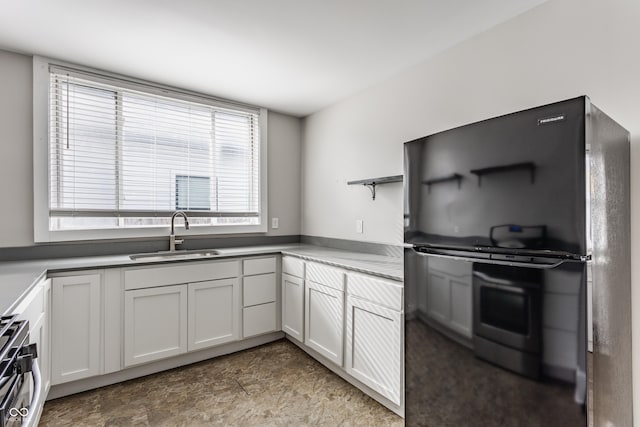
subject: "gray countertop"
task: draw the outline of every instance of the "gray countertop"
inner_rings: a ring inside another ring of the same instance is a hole
[[[142,259],[131,260],[128,255],[118,255],[116,256],[84,257],[58,259],[6,262],[0,262],[0,313],[9,314],[34,285],[49,272],[71,271],[82,269],[95,269],[124,267],[138,265],[164,264],[175,262],[196,262],[206,260],[202,258],[191,260],[168,260],[148,262]],[[403,260],[399,258],[341,250],[304,244],[287,244],[285,245],[273,245],[217,249],[219,255],[205,259],[210,260],[223,258],[280,253],[379,276],[398,281],[403,281]]]
[[[304,259],[341,267],[398,281],[403,281],[404,269],[403,259],[394,257],[355,252],[323,247],[307,245],[299,245],[298,247],[281,250],[281,254],[296,256]]]

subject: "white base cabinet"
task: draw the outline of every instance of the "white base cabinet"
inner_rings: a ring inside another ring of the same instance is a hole
[[[237,310],[240,306],[240,284],[238,278],[228,279],[188,284],[188,351],[192,351],[226,343],[240,338],[240,321]]]
[[[282,275],[282,330],[290,336],[300,342],[304,342],[304,280],[284,273]]]
[[[277,330],[276,307],[276,302],[272,302],[243,308],[243,337],[246,338],[271,332]]]
[[[467,338],[472,338],[472,276],[471,267],[472,263],[456,261],[438,258],[430,258],[428,268],[428,279],[426,289],[426,312],[429,317],[450,329]]]
[[[125,353],[124,362],[125,366],[130,366],[181,354],[187,351],[187,284],[133,290],[125,292],[124,307],[125,311],[124,316],[124,347]]]
[[[269,338],[282,336],[267,333],[281,330],[322,363],[397,413],[403,412],[403,283],[288,256],[283,257],[281,271],[277,256],[262,256],[238,260],[180,263],[158,266],[143,266],[69,273],[55,273],[51,285],[51,385],[61,385],[53,390],[70,390],[74,384],[86,384],[88,378],[131,367],[128,373],[145,368],[139,365],[181,355],[184,359],[196,354],[208,354],[218,346],[261,335]],[[32,323],[32,338],[46,348],[46,317],[38,317]],[[45,370],[48,364],[43,353],[41,360]],[[443,307],[432,307],[432,315]],[[247,341],[260,342],[259,337]]]
[[[51,337],[52,361],[51,384],[53,385],[90,377],[100,373],[101,332],[101,278],[100,274],[84,275],[52,278],[52,332]]]
[[[305,284],[305,344],[339,366],[343,365],[344,292],[306,279]]]
[[[402,318],[401,313],[361,299],[347,295],[347,317],[346,326],[347,334],[346,357],[346,372],[398,405],[401,403],[402,373]]]
[[[247,338],[280,330],[280,317],[278,311],[279,306],[278,295],[278,283],[276,279],[277,267],[277,258],[272,256],[267,258],[243,259],[243,299],[242,303],[243,333],[243,338]]]

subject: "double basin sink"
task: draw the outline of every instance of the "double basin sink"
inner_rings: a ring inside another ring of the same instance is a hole
[[[144,261],[158,261],[181,260],[197,259],[214,257],[220,254],[219,251],[213,250],[178,250],[174,251],[162,251],[150,253],[145,253],[130,255],[130,259]]]

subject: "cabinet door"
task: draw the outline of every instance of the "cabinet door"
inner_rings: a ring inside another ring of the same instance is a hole
[[[343,366],[344,292],[307,280],[305,284],[305,344],[338,365]]]
[[[472,338],[472,286],[470,282],[470,277],[467,278],[450,278],[451,306],[450,311],[451,315],[450,324],[451,328],[464,336]]]
[[[450,292],[449,281],[446,275],[429,271],[427,283],[427,314],[433,319],[445,324],[449,324],[450,315],[449,311],[450,307]]]
[[[401,313],[348,295],[347,300],[347,334],[346,367],[347,373],[359,380],[396,404],[400,406],[402,385],[402,318]]]
[[[427,287],[427,312],[428,316],[454,331],[468,338],[472,338],[472,286],[471,263],[464,261],[438,259],[429,260]]]
[[[52,328],[51,332],[52,360],[51,385],[63,383],[93,376],[100,374],[101,330],[100,326],[101,312],[100,295],[101,279],[99,274],[53,278],[52,283]]]
[[[124,322],[125,330],[125,343],[124,347],[125,361],[125,367],[181,354],[187,351],[187,284],[125,291],[125,318]]]
[[[240,311],[240,287],[238,278],[192,283],[188,285],[188,350],[192,351],[217,345],[239,339],[240,331],[239,321]]]
[[[287,274],[282,274],[282,330],[298,341],[303,342],[304,334],[303,330],[304,320],[304,280]]]

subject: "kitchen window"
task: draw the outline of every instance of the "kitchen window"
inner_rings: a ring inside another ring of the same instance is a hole
[[[185,210],[196,234],[233,233],[266,231],[266,183],[263,129],[266,114],[264,110],[230,103],[121,77],[34,60],[34,81],[36,81],[36,66],[40,67],[40,81],[46,64],[47,96],[46,155],[46,195],[38,186],[43,174],[36,169],[36,241],[42,241],[163,235],[174,210]],[[41,199],[46,198],[46,231]],[[42,142],[34,148],[34,157],[43,151]]]

